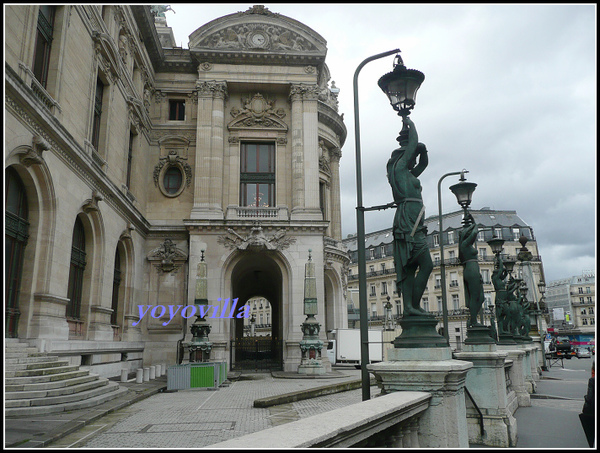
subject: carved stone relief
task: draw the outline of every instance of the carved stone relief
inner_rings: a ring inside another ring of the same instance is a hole
[[[232,122],[227,126],[230,128],[241,128],[256,127],[280,129],[287,130],[287,125],[282,120],[286,115],[284,108],[275,109],[275,101],[266,100],[259,92],[253,96],[241,99],[242,108],[234,107],[231,109],[230,113],[233,118]]]
[[[283,250],[287,248],[292,244],[296,242],[296,238],[286,237],[286,233],[285,229],[279,229],[274,235],[268,236],[265,235],[260,225],[256,224],[251,230],[250,234],[246,236],[242,236],[229,227],[227,230],[229,234],[226,236],[220,236],[217,240],[218,243],[232,250],[254,250],[258,249],[275,250]]]
[[[167,238],[160,246],[152,250],[148,253],[147,258],[157,268],[158,272],[162,272],[166,273],[178,270],[187,258],[187,254],[182,250],[177,247],[171,239]]]

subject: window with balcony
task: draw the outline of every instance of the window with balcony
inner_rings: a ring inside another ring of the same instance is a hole
[[[427,297],[423,297],[422,300],[423,308],[424,310],[429,312],[429,302]]]
[[[377,315],[377,305],[376,303],[372,303],[371,306],[371,315],[372,317],[376,317]]]
[[[458,273],[456,272],[451,272],[450,275],[450,287],[457,287],[459,286],[458,277]]]
[[[370,285],[370,296],[374,297],[375,295],[376,297],[376,289],[375,285]]]
[[[460,306],[459,300],[459,296],[457,294],[453,294],[452,297],[453,310],[459,310]]]
[[[275,206],[275,143],[260,142],[254,143],[241,143],[240,206],[248,207],[270,207]]]
[[[388,282],[382,282],[382,286],[381,295],[386,295],[388,294],[387,283]]]

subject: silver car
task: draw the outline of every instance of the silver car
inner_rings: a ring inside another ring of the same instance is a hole
[[[576,351],[576,357],[579,358],[591,358],[591,352],[586,348],[577,348]]]

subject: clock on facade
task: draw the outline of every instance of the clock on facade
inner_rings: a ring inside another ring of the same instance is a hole
[[[249,41],[252,47],[258,47],[262,48],[266,47],[268,41],[267,36],[264,32],[257,31],[259,32],[257,32],[252,33],[249,37]]]

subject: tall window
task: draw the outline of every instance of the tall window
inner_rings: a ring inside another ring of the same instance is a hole
[[[85,236],[83,224],[79,218],[77,218],[74,226],[73,235],[68,287],[68,294],[69,302],[67,306],[67,317],[74,319],[80,319],[81,313],[80,314],[83,290],[83,279],[86,263]]]
[[[56,6],[42,5],[39,8],[33,67],[33,73],[36,78],[45,89],[47,87],[49,63],[50,63],[50,54],[53,35],[54,19]]]
[[[176,121],[185,121],[185,101],[181,100],[169,100],[169,120]]]
[[[92,131],[92,144],[97,151],[99,147],[101,122],[102,107],[104,88],[104,84],[98,76],[96,87],[94,102],[94,109]]]
[[[133,146],[135,135],[131,132],[130,132],[128,148],[127,164],[126,177],[126,185],[128,189],[131,187],[131,180],[132,166]]]
[[[111,306],[112,310],[111,317],[111,325],[118,325],[118,313],[119,295],[119,291],[121,280],[121,270],[120,255],[118,249],[116,252],[114,266],[113,283],[112,302]]]
[[[240,185],[241,189],[240,200],[240,206],[267,207],[275,206],[275,143],[258,143],[242,143],[241,148],[241,164]]]
[[[23,183],[14,168],[7,168],[5,175],[5,294],[6,336],[11,337],[17,337],[18,318],[20,313],[18,306],[24,254],[26,243],[27,245],[29,223],[28,218],[28,203]]]

